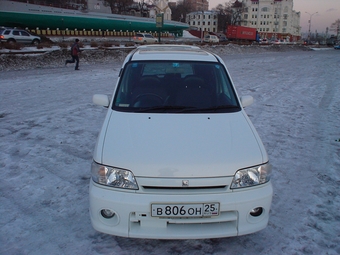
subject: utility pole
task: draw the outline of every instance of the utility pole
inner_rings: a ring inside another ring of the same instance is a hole
[[[310,16],[309,20],[309,24],[308,39],[308,44],[310,44],[311,34],[311,22],[312,16],[318,13],[319,12],[316,12],[312,14],[311,14],[307,12],[304,13],[311,15]]]

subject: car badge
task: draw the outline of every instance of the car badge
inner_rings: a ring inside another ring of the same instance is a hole
[[[182,187],[189,187],[189,180],[182,180]]]

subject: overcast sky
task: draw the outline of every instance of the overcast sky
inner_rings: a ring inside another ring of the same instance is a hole
[[[318,12],[312,16],[311,28],[311,32],[315,32],[316,29],[319,33],[326,31],[326,27],[330,27],[332,23],[333,23],[338,19],[340,19],[340,0],[294,0],[294,10],[301,13],[300,25],[302,28],[302,32],[308,32],[309,26],[308,20],[309,20],[311,14]],[[222,4],[230,1],[228,0],[209,0],[209,9],[215,8],[218,4]],[[305,13],[308,12],[309,14]]]

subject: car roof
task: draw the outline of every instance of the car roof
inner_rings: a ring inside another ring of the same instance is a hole
[[[18,28],[4,27],[0,27],[1,30],[5,30],[16,31],[20,31],[18,32],[23,31],[24,31],[29,33],[30,32],[24,29]]]
[[[149,33],[145,33],[140,32],[136,33],[136,35],[152,35]]]
[[[194,61],[219,62],[219,58],[212,53],[195,46],[183,45],[145,45],[139,47],[134,51],[129,59],[131,61],[154,60],[187,61],[185,60]]]

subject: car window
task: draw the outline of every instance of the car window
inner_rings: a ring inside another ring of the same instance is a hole
[[[153,36],[149,34],[145,34],[145,37],[148,38],[153,38]]]
[[[3,34],[5,35],[9,35],[11,31],[10,30],[6,30]]]
[[[178,73],[182,78],[188,75],[192,75],[193,73],[192,65],[188,63],[181,63],[181,64],[174,62],[163,62],[162,64],[150,62],[150,63],[143,65],[143,69],[141,74],[142,76],[151,75],[155,75],[160,78],[164,78],[166,74],[171,73]]]
[[[12,34],[14,35],[18,35],[19,37],[20,33],[19,31],[13,31]]]
[[[24,36],[30,36],[28,35],[30,34],[25,31],[20,31],[21,35]]]
[[[237,100],[225,68],[220,63],[202,62],[174,61],[142,61],[138,62],[130,62],[125,67],[116,91],[112,108],[118,111],[123,111],[138,112],[142,111],[155,112],[170,112],[174,113],[181,112],[227,112],[240,110]]]
[[[136,37],[143,37],[143,35],[138,33],[137,32]]]

